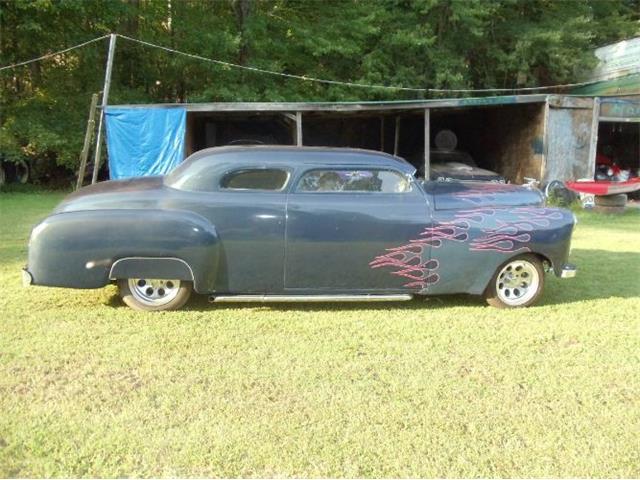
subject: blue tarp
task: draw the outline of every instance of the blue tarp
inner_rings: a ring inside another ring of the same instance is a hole
[[[183,160],[184,154],[184,142],[186,123],[186,110],[182,108],[106,108],[106,126],[110,179],[116,179],[165,174],[171,170]]]

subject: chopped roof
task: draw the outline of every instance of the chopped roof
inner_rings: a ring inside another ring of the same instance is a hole
[[[350,165],[369,165],[388,166],[392,165],[408,173],[415,173],[415,167],[402,158],[383,152],[354,148],[275,145],[260,145],[256,146],[231,146],[213,147],[197,151],[184,161],[194,161],[207,156],[228,153],[239,153],[243,152],[260,153],[260,162],[283,162],[282,156],[265,155],[279,152],[300,153],[300,157],[294,160],[298,163],[318,163],[334,165],[344,164],[347,160]],[[348,160],[344,157],[348,155]]]

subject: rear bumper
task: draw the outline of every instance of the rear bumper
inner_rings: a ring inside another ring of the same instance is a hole
[[[571,264],[563,264],[560,276],[562,278],[572,278],[576,276],[577,272],[577,268],[575,265]]]

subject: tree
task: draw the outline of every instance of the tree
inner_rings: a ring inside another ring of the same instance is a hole
[[[464,0],[223,0],[208,2],[197,0],[46,0],[18,1],[2,0],[0,4],[0,65],[12,64],[113,32],[207,57],[286,73],[353,82],[427,88],[513,88],[579,81],[594,63],[594,47],[639,34],[640,0]],[[101,89],[107,44],[107,39],[47,60],[0,72],[0,154],[9,159],[45,159],[75,170],[84,132],[87,110],[91,94]],[[154,49],[120,38],[117,44],[110,103],[225,101],[296,101],[396,99],[421,97],[418,92],[355,88],[288,79],[221,66]]]

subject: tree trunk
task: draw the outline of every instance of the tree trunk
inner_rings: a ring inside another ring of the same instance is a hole
[[[248,59],[249,53],[249,46],[246,31],[247,24],[252,10],[252,0],[233,0],[233,7],[236,19],[240,40],[239,44],[238,63],[242,65],[245,65]]]

